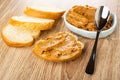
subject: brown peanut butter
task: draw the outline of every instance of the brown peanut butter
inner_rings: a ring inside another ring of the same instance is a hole
[[[69,10],[67,14],[66,19],[69,23],[79,28],[89,31],[96,31],[95,22],[95,18],[94,20],[96,9],[96,8],[88,6],[89,5],[83,6],[76,6],[78,5],[74,6],[73,5],[72,9]],[[105,30],[109,29],[112,23],[112,19],[113,21],[112,16],[110,16],[110,18],[107,24],[103,29],[104,30]]]
[[[81,52],[83,47],[77,40],[76,37],[71,34],[67,32],[58,32],[60,33],[50,35],[50,36],[43,40],[41,40],[38,42],[39,44],[38,48],[39,46],[39,52],[42,56],[43,53],[44,55],[52,58],[58,58],[62,56],[69,55]]]

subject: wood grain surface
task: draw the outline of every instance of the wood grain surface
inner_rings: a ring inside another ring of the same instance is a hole
[[[18,48],[10,47],[6,45],[0,37],[0,80],[120,80],[120,24],[120,0],[40,0],[36,3],[50,4],[55,5],[62,8],[67,9],[76,4],[84,5],[86,4],[91,5],[97,7],[101,5],[105,5],[109,7],[113,12],[117,14],[118,19],[118,23],[114,33],[106,38],[104,39],[100,39],[98,46],[97,52],[96,63],[95,73],[92,75],[88,75],[85,73],[85,69],[90,56],[92,47],[94,42],[94,40],[85,38],[77,35],[80,38],[78,39],[84,43],[85,43],[85,47],[81,56],[77,59],[73,61],[61,63],[57,63],[44,60],[43,60],[39,58],[35,55],[33,53],[33,47],[34,45],[30,47]],[[14,15],[23,15],[23,10],[27,4],[32,4],[36,2],[36,0],[0,0],[0,33],[2,28],[2,27],[6,25],[7,24],[10,17]],[[46,31],[42,31],[41,35],[40,35],[39,39],[44,38],[52,33],[54,33],[62,31],[69,31],[66,27],[62,18],[60,20],[56,21],[56,25],[50,30]]]

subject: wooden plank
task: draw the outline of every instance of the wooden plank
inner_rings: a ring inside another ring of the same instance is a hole
[[[87,4],[95,6],[104,5],[108,6],[111,10],[117,14],[118,19],[118,23],[116,29],[114,33],[108,37],[104,39],[100,39],[98,48],[97,53],[96,67],[94,75],[91,76],[86,74],[85,71],[86,66],[91,53],[91,51],[94,40],[88,39],[77,35],[79,38],[79,40],[85,43],[85,48],[83,51],[82,55],[77,59],[73,61],[61,63],[57,63],[44,60],[41,59],[34,55],[32,50],[34,45],[30,47],[19,48],[15,48],[7,46],[1,39],[1,36],[0,39],[0,80],[120,80],[120,27],[120,15],[119,17],[120,11],[120,4],[119,6],[120,0],[104,0],[100,1],[96,0],[71,0],[67,1],[63,0],[58,1],[54,0],[50,1],[46,0],[48,4],[49,3],[54,3],[53,5],[61,6],[63,8],[67,9],[76,4]],[[27,0],[0,0],[0,33],[3,25],[4,27],[7,23],[10,17],[14,15],[23,15],[23,10],[27,3]],[[69,31],[66,27],[62,18],[60,20],[56,21],[56,25],[53,28],[53,29],[46,31],[42,31],[42,32],[39,38],[44,38],[50,34],[62,31]],[[45,0],[39,0],[39,2],[44,3],[46,3]],[[29,3],[32,4],[31,2],[34,0],[29,0]]]

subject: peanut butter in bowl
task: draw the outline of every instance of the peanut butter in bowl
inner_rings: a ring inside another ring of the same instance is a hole
[[[70,10],[67,10],[69,11],[65,13],[64,18],[65,23],[67,28],[68,28],[73,32],[78,34],[84,37],[91,38],[95,38],[96,34],[96,29],[95,20],[95,16],[96,10],[97,8],[86,5],[84,6],[77,5],[73,6]],[[114,30],[116,25],[116,21],[117,21],[116,15],[111,12],[111,15],[108,22],[104,28],[103,29],[101,35],[100,33],[100,38],[103,38],[111,34]]]
[[[97,8],[93,7],[87,5],[85,6],[75,6],[71,9],[69,10],[67,14],[66,19],[68,22],[76,27],[89,31],[96,31],[95,22],[95,18],[94,20],[96,9]],[[106,30],[110,28],[113,18],[112,20],[112,16],[111,16],[107,24],[103,29],[104,30]]]
[[[83,47],[84,49],[84,44],[82,42],[78,41],[76,36],[68,32],[59,32],[55,34],[53,34],[49,36],[43,40],[40,40],[35,44],[34,49],[34,53],[39,57],[43,59],[52,61],[57,62],[69,61],[75,59],[81,55],[82,51]]]

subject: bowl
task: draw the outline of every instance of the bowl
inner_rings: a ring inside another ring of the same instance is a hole
[[[96,33],[98,32],[93,31],[89,31],[82,29],[76,27],[68,22],[67,21],[66,19],[67,11],[64,15],[64,21],[67,28],[73,32],[84,37],[94,39],[96,38]],[[116,14],[115,14],[111,12],[112,18],[113,16],[113,21],[111,27],[109,29],[102,31],[101,32],[99,36],[99,38],[104,38],[108,36],[113,33],[117,24],[117,18]]]

